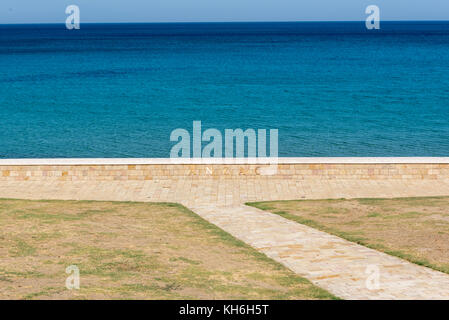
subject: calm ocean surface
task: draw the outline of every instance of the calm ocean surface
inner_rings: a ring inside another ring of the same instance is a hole
[[[360,23],[253,23],[137,24],[81,25],[81,30],[66,30],[64,25],[0,25],[0,158],[27,157],[167,157],[174,143],[169,141],[170,132],[178,127],[192,130],[192,121],[201,119],[203,129],[279,128],[279,155],[284,156],[449,156],[449,22],[383,22],[380,31],[369,31]]]

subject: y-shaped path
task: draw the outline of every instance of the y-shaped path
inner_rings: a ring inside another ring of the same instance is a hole
[[[281,179],[268,181],[253,179],[235,181],[229,180],[206,180],[201,182],[183,179],[184,180],[144,181],[120,181],[100,182],[96,181],[0,182],[0,197],[5,198],[137,201],[166,201],[182,203],[204,218],[321,287],[342,298],[349,299],[449,299],[449,275],[426,268],[347,241],[337,237],[285,219],[277,215],[242,205],[247,201],[332,198],[423,196],[449,195],[449,181],[418,181],[411,182],[391,181],[336,180],[328,181],[306,181],[300,182]],[[379,289],[375,287],[378,278]]]

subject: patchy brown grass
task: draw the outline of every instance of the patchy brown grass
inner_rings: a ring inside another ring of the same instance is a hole
[[[73,201],[46,201],[0,200],[0,299],[230,299],[329,299],[333,296],[221,230],[180,205],[170,204]],[[80,268],[81,290],[68,290],[65,286],[66,277],[65,268],[74,264]]]
[[[321,230],[358,243],[443,272],[449,273],[449,197],[423,197],[421,198],[366,199],[313,200],[281,201],[249,203],[249,205],[278,214],[286,218]]]

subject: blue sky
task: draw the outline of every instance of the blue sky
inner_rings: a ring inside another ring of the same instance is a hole
[[[75,4],[80,7],[81,15],[81,22],[175,22],[190,21],[194,22],[209,21],[306,21],[365,20],[365,8],[373,3],[381,8],[381,20],[449,20],[449,0],[303,0],[68,0],[0,0],[0,23],[64,23],[66,17],[65,12],[66,5]]]

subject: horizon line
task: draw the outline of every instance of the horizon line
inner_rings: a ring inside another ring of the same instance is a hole
[[[248,21],[243,20],[241,21],[163,21],[159,22],[153,21],[132,21],[110,22],[81,22],[81,24],[210,24],[217,23],[215,24],[226,23],[327,23],[364,22],[366,20],[268,20],[264,21],[260,20]],[[65,22],[24,22],[2,23],[0,21],[0,25],[54,25],[65,24]],[[449,22],[449,19],[445,20],[437,20],[415,19],[411,20],[403,19],[397,20],[382,20],[379,22],[445,22]]]

